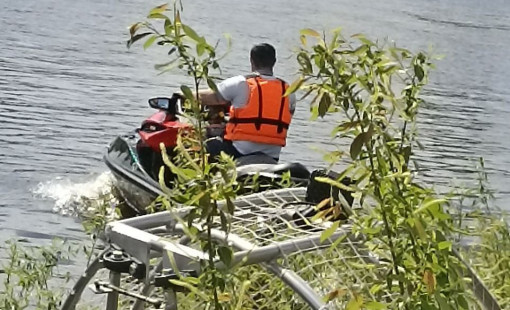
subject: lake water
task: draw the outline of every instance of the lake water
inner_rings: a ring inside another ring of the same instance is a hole
[[[159,75],[152,65],[165,61],[164,55],[157,48],[144,51],[139,44],[128,51],[125,45],[129,24],[143,19],[151,7],[160,4],[144,0],[100,0],[78,1],[50,0],[1,0],[0,8],[0,242],[10,238],[25,238],[30,242],[45,242],[55,236],[79,240],[85,237],[75,216],[62,215],[80,207],[77,196],[93,197],[104,189],[110,178],[102,159],[106,146],[116,135],[132,129],[151,112],[146,103],[148,97],[171,94],[182,83],[192,82],[179,73]],[[483,156],[501,207],[509,210],[510,194],[507,183],[510,179],[510,146],[508,124],[510,117],[510,57],[510,3],[500,0],[487,3],[480,0],[358,1],[337,0],[319,1],[184,1],[183,21],[214,41],[227,32],[233,37],[232,51],[222,63],[224,77],[249,71],[248,53],[252,44],[265,41],[273,43],[278,51],[277,74],[292,81],[297,68],[291,51],[299,42],[299,30],[303,28],[330,29],[342,26],[346,34],[364,33],[373,38],[388,38],[411,50],[433,48],[435,52],[446,56],[437,65],[425,94],[426,101],[420,119],[421,137],[426,149],[421,155],[424,178],[431,184],[441,186],[473,180],[474,159]],[[312,149],[330,148],[329,131],[331,120],[310,123],[307,104],[301,103],[298,109],[282,161],[301,161],[310,168],[321,166],[321,154]]]

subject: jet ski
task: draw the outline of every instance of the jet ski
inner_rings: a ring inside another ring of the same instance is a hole
[[[159,196],[165,195],[159,184],[158,179],[160,167],[164,165],[160,149],[160,142],[165,145],[170,160],[175,157],[174,149],[180,131],[190,129],[191,125],[182,118],[183,110],[179,94],[171,97],[156,97],[148,100],[149,106],[157,110],[156,112],[142,122],[140,127],[133,132],[116,137],[110,144],[104,157],[104,161],[113,174],[116,180],[115,186],[126,203],[130,210],[124,210],[122,215],[129,214],[129,216],[145,214],[149,205]],[[247,187],[238,194],[245,194],[279,187],[285,173],[290,172],[290,180],[298,186],[306,186],[310,179],[310,171],[300,163],[279,163],[272,158],[262,154],[252,154],[236,159],[237,181],[247,180],[256,175],[258,182],[264,186]],[[207,130],[207,137],[223,136],[223,131],[226,120],[223,116],[223,126],[217,122],[211,122]],[[165,169],[165,181],[169,187],[174,177],[169,169]]]

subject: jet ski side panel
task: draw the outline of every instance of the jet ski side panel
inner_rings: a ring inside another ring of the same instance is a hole
[[[140,143],[138,138],[135,134],[117,137],[110,145],[104,159],[106,164],[112,172],[117,181],[116,185],[126,202],[136,214],[145,214],[147,207],[159,196],[164,195],[159,184],[156,180],[158,175],[159,169],[163,164],[159,154],[154,153],[151,149]],[[297,186],[306,186],[309,182],[310,172],[302,165],[297,163],[287,164],[278,164],[270,157],[263,155],[249,155],[237,168],[238,181],[243,183],[246,188],[237,194],[243,194],[257,192],[269,189],[279,188],[283,173],[290,171],[291,175],[290,180]],[[252,184],[252,178],[257,174],[259,185]],[[172,176],[164,177],[169,180]]]
[[[104,161],[112,172],[117,181],[116,185],[126,202],[135,212],[143,214],[146,213],[145,209],[154,199],[163,194],[158,183],[147,174],[140,164],[136,150],[136,142],[134,137],[128,136],[119,136],[110,145],[107,153],[104,157]]]

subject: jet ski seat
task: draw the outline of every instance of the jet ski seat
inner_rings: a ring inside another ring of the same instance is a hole
[[[299,163],[285,163],[279,164],[272,158],[266,155],[250,155],[241,157],[237,161],[237,172],[239,176],[249,175],[259,173],[268,173],[280,175],[290,170],[291,177],[295,178],[304,179],[309,179],[310,173],[307,168],[303,165]]]
[[[236,159],[236,166],[238,167],[255,164],[270,164],[274,165],[278,164],[278,161],[271,157],[264,154],[253,154],[240,157]]]

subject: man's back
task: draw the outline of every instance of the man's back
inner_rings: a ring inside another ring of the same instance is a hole
[[[247,106],[250,96],[250,89],[246,76],[239,75],[225,80],[217,85],[218,91],[218,95],[225,101],[229,101],[234,109],[240,109]],[[255,153],[263,153],[276,159],[279,158],[282,146],[273,144],[242,140],[232,140],[233,145],[241,154],[245,155]],[[279,80],[271,74],[266,74],[269,72],[256,72],[255,75],[259,75],[262,80],[270,81]],[[289,109],[291,114],[294,113],[296,102],[294,93],[289,96]]]

